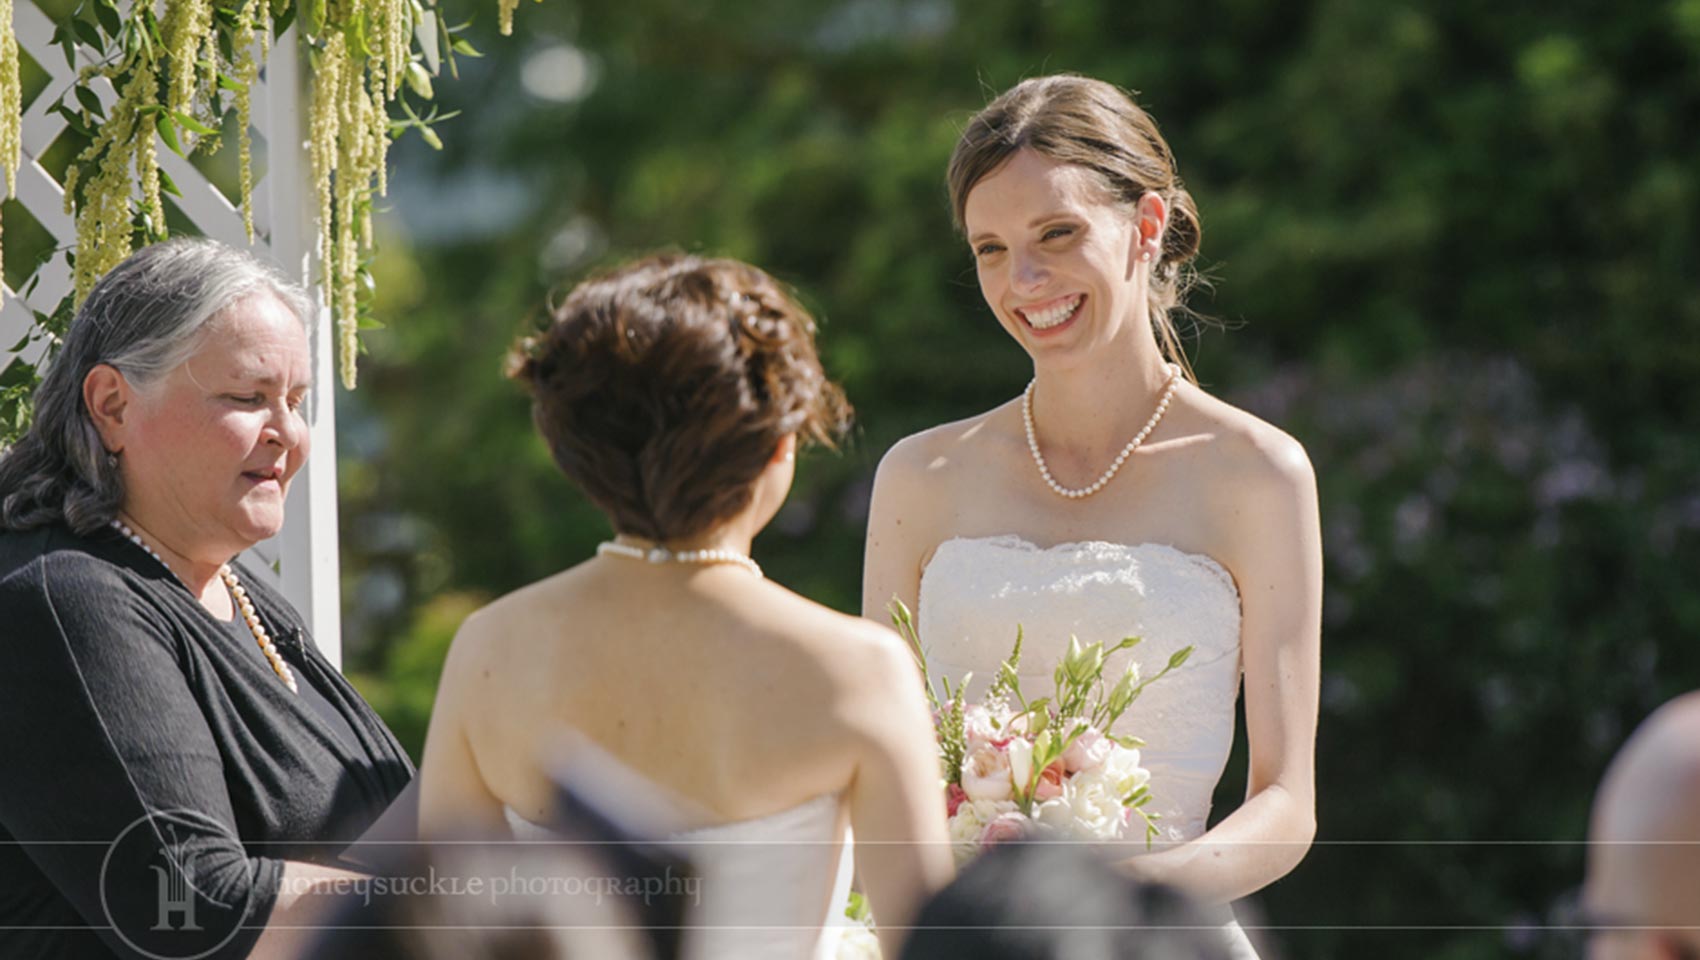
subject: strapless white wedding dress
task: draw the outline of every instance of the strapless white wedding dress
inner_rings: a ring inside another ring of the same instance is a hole
[[[599,801],[597,805],[635,832],[660,838],[690,860],[699,882],[687,892],[683,960],[834,958],[840,939],[854,924],[843,915],[854,873],[843,793],[825,794],[765,817],[682,830],[679,825],[712,822],[715,815],[593,748],[594,779],[588,782],[572,777],[573,768],[584,769],[584,763],[569,763],[563,773]],[[503,807],[510,828],[516,840],[554,840],[559,834],[526,818],[510,807]]]
[[[1018,624],[1025,634],[1019,675],[1028,698],[1051,694],[1053,669],[1067,651],[1071,636],[1112,646],[1127,636],[1141,636],[1142,643],[1111,658],[1104,674],[1113,681],[1132,657],[1147,677],[1162,669],[1174,652],[1191,644],[1195,650],[1185,665],[1149,687],[1119,721],[1117,731],[1142,738],[1141,763],[1152,773],[1150,811],[1159,814],[1160,839],[1179,842],[1204,834],[1214,789],[1225,767],[1233,742],[1241,674],[1239,593],[1231,576],[1217,561],[1160,544],[1070,543],[1043,549],[1015,536],[948,540],[937,548],[920,581],[919,633],[933,674],[957,680],[972,670],[969,698],[981,694],[1011,650]],[[1257,957],[1237,922],[1223,928],[1237,959]]]

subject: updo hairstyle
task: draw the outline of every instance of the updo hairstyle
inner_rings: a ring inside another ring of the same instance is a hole
[[[665,253],[638,260],[582,282],[559,304],[547,329],[515,346],[509,372],[532,393],[534,422],[563,472],[608,516],[617,532],[662,543],[687,539],[713,529],[749,505],[753,485],[786,435],[832,447],[848,423],[849,407],[840,388],[826,378],[814,346],[815,321],[785,288],[763,271],[740,261]]]

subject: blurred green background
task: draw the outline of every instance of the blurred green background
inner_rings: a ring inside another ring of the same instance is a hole
[[[1205,387],[1288,429],[1309,448],[1321,485],[1327,566],[1317,848],[1256,902],[1289,958],[1562,956],[1550,919],[1581,878],[1587,810],[1605,763],[1633,725],[1669,696],[1700,685],[1700,441],[1700,0],[1544,3],[1204,0],[1140,5],[1106,0],[628,0],[615,4],[551,0],[521,6],[515,37],[498,40],[487,8],[470,36],[485,54],[436,84],[445,109],[462,109],[435,152],[411,133],[398,144],[377,264],[379,319],[357,393],[338,396],[347,664],[362,688],[417,753],[445,648],[463,616],[486,599],[586,558],[608,528],[551,466],[519,390],[500,376],[504,348],[585,270],[666,244],[749,259],[795,285],[823,319],[823,355],[858,407],[860,428],[847,453],[806,458],[792,499],[754,551],[774,579],[840,609],[855,609],[871,471],[890,444],[913,430],[980,411],[1018,393],[1030,370],[980,302],[966,246],[950,230],[942,171],[959,126],[992,95],[1025,76],[1076,70],[1134,89],[1161,123],[1203,214],[1204,263],[1215,285],[1191,302],[1211,319],[1189,343]],[[1218,795],[1218,816],[1243,792],[1243,742]]]

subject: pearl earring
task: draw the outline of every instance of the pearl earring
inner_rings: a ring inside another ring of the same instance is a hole
[[[1142,251],[1140,258],[1142,262],[1149,262],[1151,259],[1151,255],[1149,251]]]

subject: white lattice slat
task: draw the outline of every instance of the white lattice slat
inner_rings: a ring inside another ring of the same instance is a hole
[[[169,150],[162,150],[159,155],[159,165],[175,182],[182,195],[170,199],[201,231],[204,235],[233,246],[246,247],[248,243],[240,209],[215,186],[204,178],[193,165]],[[255,248],[263,248],[265,237],[256,235]]]
[[[9,351],[12,346],[22,340],[35,321],[33,315],[25,306],[9,299],[0,313],[0,351]],[[14,358],[30,363],[37,362],[46,348],[45,344],[31,343]],[[0,352],[0,370],[4,370],[13,360],[14,356],[8,352]]]
[[[17,172],[17,198],[51,235],[62,242],[74,242],[75,230],[73,218],[64,211],[64,191],[62,185],[48,174],[31,156]],[[50,309],[57,300],[46,305]],[[34,298],[39,304],[42,300]]]

